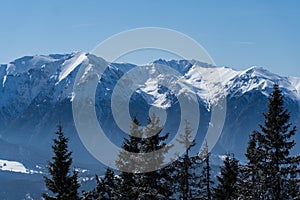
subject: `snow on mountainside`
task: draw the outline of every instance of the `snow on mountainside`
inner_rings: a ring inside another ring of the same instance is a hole
[[[70,59],[67,60],[62,64],[61,71],[59,75],[58,81],[60,81],[65,78],[79,65],[83,62],[83,60],[87,59],[87,58],[86,54],[82,53],[77,53],[79,54],[75,54],[75,56]]]
[[[20,173],[29,174],[33,174],[38,173],[42,174],[42,172],[40,171],[27,169],[22,163],[15,161],[1,160],[0,158],[0,171],[6,171]],[[38,166],[35,167],[39,168]]]
[[[76,74],[72,75],[82,63],[97,66],[97,59],[92,55],[81,52],[75,52],[71,54],[61,55],[37,56],[27,56],[16,60],[6,65],[1,65],[0,76],[0,80],[2,80],[2,92],[0,101],[0,105],[6,105],[18,97],[21,104],[27,105],[44,90],[54,89],[52,101],[58,101],[59,99],[70,98],[72,95],[72,85]],[[211,101],[214,102],[216,98],[224,94],[232,96],[241,95],[254,90],[260,90],[267,94],[274,83],[277,83],[287,90],[284,91],[294,98],[299,99],[300,91],[300,78],[291,78],[279,76],[259,67],[254,67],[241,71],[234,70],[226,67],[217,67],[205,64],[198,61],[188,61],[184,60],[178,61],[169,61],[159,60],[144,66],[154,66],[158,64],[163,64],[172,68],[180,72],[184,78],[184,80],[193,90],[199,97],[207,102]],[[154,84],[162,76],[158,70],[156,74],[157,79],[149,79],[144,85],[142,90],[158,99],[162,97],[160,93],[155,91],[153,87],[158,87]],[[124,72],[134,67],[134,65],[122,64],[115,64],[111,64],[112,70],[120,70]]]
[[[5,171],[17,172],[24,173],[28,173],[27,170],[23,164],[18,162],[5,160],[0,160],[0,170]]]
[[[205,100],[215,102],[217,98],[223,95],[235,96],[244,94],[256,90],[263,91],[264,95],[268,95],[274,83],[278,84],[283,88],[285,93],[294,98],[295,100],[300,99],[300,78],[290,77],[283,77],[268,71],[260,67],[253,66],[248,69],[239,71],[226,67],[218,67],[205,64],[198,61],[172,61],[166,61],[158,60],[151,64],[162,63],[177,70],[183,74],[186,82],[190,84],[190,87],[194,89],[199,97]]]
[[[228,94],[234,95],[239,94],[243,94],[250,91],[257,90],[262,91],[266,95],[270,94],[270,89],[274,83],[279,84],[283,89],[284,87],[284,92],[295,99],[299,99],[299,93],[297,89],[300,79],[295,79],[291,83],[291,78],[285,77],[280,76],[272,73],[260,67],[252,67],[246,70],[238,72],[239,73],[225,84],[228,89]]]
[[[291,84],[292,88],[291,88],[298,96],[300,99],[299,95],[300,97],[300,77],[289,77],[288,79]]]

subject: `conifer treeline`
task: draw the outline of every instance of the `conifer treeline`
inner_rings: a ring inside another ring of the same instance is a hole
[[[240,163],[232,154],[227,153],[220,168],[220,173],[216,178],[212,177],[210,162],[210,154],[206,146],[198,156],[191,155],[191,148],[196,144],[191,135],[191,128],[187,123],[185,133],[181,134],[178,142],[184,145],[187,149],[185,153],[169,165],[154,171],[142,173],[148,169],[141,169],[139,163],[154,165],[158,167],[162,165],[164,160],[164,155],[169,149],[166,143],[169,134],[162,134],[162,129],[159,125],[159,119],[154,116],[149,120],[146,128],[140,129],[138,119],[133,119],[131,126],[131,134],[129,138],[125,139],[122,146],[124,150],[120,154],[116,164],[120,168],[128,167],[136,173],[122,172],[116,172],[108,168],[102,178],[96,176],[97,186],[91,191],[83,192],[80,199],[85,200],[107,200],[111,199],[122,200],[175,199],[190,200],[198,199],[209,200],[213,199],[220,200],[246,199],[265,200],[300,199],[299,186],[299,168],[300,156],[292,156],[290,152],[295,145],[295,141],[291,138],[296,134],[296,128],[289,123],[290,115],[284,107],[282,92],[276,84],[273,91],[268,99],[268,112],[263,114],[265,118],[264,124],[260,126],[260,131],[253,131],[249,137],[248,146],[245,153],[246,163]],[[60,128],[58,132],[59,139],[55,141],[53,148],[55,155],[48,168],[51,178],[45,178],[46,185],[53,195],[45,194],[46,199],[68,200],[79,199],[77,194],[78,186],[76,171],[73,175],[69,172],[72,159],[71,154],[67,149],[66,141]],[[127,152],[142,153],[148,153],[164,147],[165,151],[155,155],[155,158],[148,159],[137,157],[128,156]],[[64,190],[66,194],[60,194],[61,189],[53,188],[59,183],[56,187],[69,188]],[[59,167],[64,170],[55,169]]]

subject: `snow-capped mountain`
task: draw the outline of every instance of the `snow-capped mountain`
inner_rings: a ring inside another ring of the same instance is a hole
[[[87,74],[97,72],[99,64],[107,67],[99,81],[95,96],[95,107],[99,122],[113,143],[120,145],[126,135],[117,125],[112,114],[111,103],[112,94],[118,81],[126,74],[137,67],[144,67],[148,71],[134,74],[125,86],[129,86],[142,77],[146,79],[131,96],[129,105],[131,116],[137,116],[142,124],[146,123],[150,106],[165,108],[169,114],[166,120],[165,130],[171,133],[176,131],[180,117],[180,110],[177,95],[184,94],[197,97],[201,116],[197,137],[198,144],[195,148],[195,153],[200,146],[210,123],[211,115],[211,108],[218,103],[221,98],[225,96],[227,105],[225,122],[221,136],[212,153],[221,155],[229,151],[234,153],[242,159],[246,147],[249,133],[258,128],[258,124],[263,122],[262,112],[267,110],[267,96],[271,91],[274,83],[279,84],[284,93],[286,106],[291,113],[292,122],[299,127],[300,112],[299,108],[300,94],[300,78],[294,77],[282,77],[259,67],[254,67],[241,71],[236,70],[226,67],[218,67],[192,60],[167,61],[163,60],[158,60],[143,66],[138,66],[127,63],[109,63],[94,55],[82,52],[73,52],[75,53],[61,55],[57,54],[42,56],[26,56],[0,66],[0,160],[15,160],[22,163],[25,169],[35,169],[36,165],[45,166],[46,161],[51,158],[51,149],[52,139],[58,123],[62,123],[65,133],[70,139],[70,147],[73,151],[75,166],[101,173],[103,165],[91,156],[82,144],[75,129],[72,112],[72,102],[76,95],[73,89],[76,77],[82,68],[86,69],[80,81],[87,82],[91,77]],[[178,76],[176,80],[160,66],[165,66],[175,71]],[[297,134],[296,143],[300,139]],[[169,84],[170,88],[164,87]]]
[[[93,55],[82,52],[75,52],[71,54],[40,56],[28,56],[18,59],[0,67],[1,96],[0,101],[0,129],[1,139],[5,142],[21,145],[25,144],[36,150],[48,143],[56,124],[60,121],[64,124],[67,132],[77,139],[73,124],[72,115],[70,108],[74,94],[73,89],[76,75],[80,67],[90,66],[86,69],[97,70],[98,65],[103,64],[103,60]],[[239,108],[247,109],[257,95],[262,103],[257,105],[253,111],[262,112],[266,104],[265,99],[271,91],[273,84],[276,83],[280,85],[287,98],[287,102],[297,108],[300,97],[300,78],[292,77],[282,77],[259,67],[252,67],[243,71],[239,71],[226,67],[217,67],[196,61],[189,61],[185,60],[175,61],[158,60],[144,66],[149,70],[133,75],[131,79],[136,80],[140,77],[147,77],[144,83],[140,85],[132,99],[136,107],[145,107],[144,112],[135,113],[141,115],[147,112],[147,105],[154,105],[158,107],[170,108],[176,104],[176,95],[189,92],[197,96],[204,111],[209,115],[211,105],[218,103],[218,97],[227,96],[227,116],[229,116]],[[117,82],[123,75],[137,66],[125,63],[107,63],[107,68],[100,81],[96,94],[96,106],[100,123],[106,120],[111,120],[109,116],[111,111],[110,106],[111,95]],[[159,65],[167,66],[178,72],[182,82],[175,82]],[[231,102],[244,100],[240,103],[236,103],[231,109]],[[171,88],[163,87],[166,79]],[[226,120],[239,120],[240,118],[227,117]],[[297,114],[297,110],[293,109],[293,114]],[[141,73],[152,73],[150,75]]]

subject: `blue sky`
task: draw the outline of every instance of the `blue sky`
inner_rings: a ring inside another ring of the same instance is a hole
[[[239,69],[243,69],[254,65],[261,66],[281,75],[300,76],[300,1],[295,0],[279,1],[254,1],[222,1],[210,0],[204,1],[198,0],[182,1],[166,0],[162,1],[154,0],[150,1],[134,0],[121,1],[111,0],[102,1],[56,0],[47,1],[37,0],[3,0],[0,4],[0,63],[6,63],[24,55],[46,54],[53,53],[67,53],[77,50],[89,52],[102,41],[112,35],[129,29],[141,27],[161,27],[173,29],[186,34],[201,44],[209,53],[217,65],[223,65]]]

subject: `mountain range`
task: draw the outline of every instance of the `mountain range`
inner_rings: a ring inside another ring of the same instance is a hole
[[[9,170],[0,166],[1,188],[7,188],[11,185],[28,183],[26,188],[20,189],[18,195],[38,197],[41,190],[45,189],[42,183],[42,175],[46,173],[45,166],[52,155],[51,148],[52,140],[58,124],[61,123],[66,136],[70,138],[70,148],[73,152],[74,166],[82,172],[81,179],[88,180],[96,173],[101,174],[105,166],[91,156],[82,143],[75,128],[72,111],[72,103],[77,94],[73,91],[76,76],[82,68],[97,71],[97,67],[106,63],[106,68],[98,83],[95,95],[95,108],[99,123],[111,141],[120,146],[126,135],[116,123],[111,107],[111,100],[115,87],[120,79],[136,67],[145,67],[152,76],[145,76],[145,74],[136,74],[132,77],[132,81],[138,80],[141,76],[146,77],[145,82],[139,86],[130,98],[129,109],[131,116],[136,116],[142,124],[146,124],[150,107],[153,106],[165,109],[168,113],[164,132],[176,133],[181,113],[177,96],[183,93],[189,93],[197,97],[200,113],[200,119],[196,137],[197,144],[192,151],[196,154],[201,146],[206,132],[211,125],[212,109],[218,104],[220,99],[225,97],[226,103],[226,110],[222,132],[212,151],[216,158],[212,160],[217,165],[220,161],[219,157],[227,152],[233,153],[243,161],[249,135],[253,130],[257,130],[264,121],[262,113],[267,111],[267,99],[272,90],[273,84],[279,84],[285,98],[285,106],[291,114],[291,121],[294,125],[299,126],[300,112],[299,108],[300,96],[300,77],[284,77],[273,73],[261,67],[253,67],[240,71],[225,67],[219,67],[193,60],[157,60],[151,63],[140,66],[128,63],[110,63],[95,55],[83,52],[75,52],[68,54],[59,54],[27,56],[15,60],[7,64],[0,65],[0,155],[1,163],[6,163],[18,162],[17,166],[22,166],[22,170]],[[170,77],[160,66],[165,66],[177,72],[180,84]],[[0,194],[1,200],[8,195],[8,190]],[[300,153],[299,143],[294,149],[294,153]],[[165,87],[162,80],[167,81],[172,88]],[[300,135],[296,134],[295,138],[296,144],[300,139]],[[21,196],[13,196],[15,200]]]

